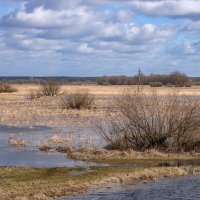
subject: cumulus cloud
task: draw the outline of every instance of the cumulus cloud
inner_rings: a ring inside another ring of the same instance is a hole
[[[200,1],[198,0],[177,0],[153,1],[152,0],[140,1],[135,0],[135,1],[130,2],[130,4],[134,10],[135,10],[142,13],[153,16],[163,16],[175,18],[189,18],[195,20],[200,19]]]
[[[187,41],[180,44],[174,45],[173,45],[169,47],[166,48],[166,52],[174,55],[185,55],[183,56],[188,55],[186,56],[191,55],[189,56],[194,55],[199,55],[200,53],[200,41],[196,42],[189,42]]]
[[[199,17],[200,9],[200,2],[196,0],[168,0],[164,1],[160,0],[101,0],[61,0],[57,1],[53,0],[26,0],[19,0],[20,3],[19,7],[7,15],[0,17],[0,57],[4,59],[6,53],[11,61],[21,58],[25,60],[31,59],[30,64],[36,57],[38,63],[45,63],[44,58],[51,60],[51,65],[65,65],[62,63],[67,63],[71,66],[91,65],[96,66],[102,66],[104,63],[106,67],[113,66],[112,71],[117,66],[125,64],[129,65],[142,65],[146,66],[152,64],[158,65],[166,62],[166,57],[173,55],[178,55],[178,53],[188,55],[195,55],[198,53],[199,45],[193,41],[190,41],[189,35],[195,32],[197,37],[200,32],[199,22],[195,21]],[[192,22],[178,25],[165,23],[158,25],[156,21],[161,16],[176,18],[190,18]],[[147,20],[142,22],[137,22],[138,12],[143,18],[142,14],[155,16],[155,23]],[[179,37],[183,32],[189,41],[187,42]],[[10,0],[10,2],[16,2],[16,0]],[[177,63],[173,59],[171,63]],[[157,58],[158,61],[152,60]],[[172,43],[169,48],[169,43]]]
[[[81,4],[73,9],[67,7],[74,5],[74,1],[65,7],[66,1],[60,1],[63,8],[61,11],[59,6],[54,6],[55,1],[44,1],[44,5],[40,5],[42,1],[36,1],[34,5],[40,6],[34,8],[31,2],[31,8],[26,5],[19,10],[1,18],[0,26],[7,28],[15,28],[15,32],[10,34],[11,35],[9,39],[4,41],[14,48],[36,50],[42,50],[50,48],[62,52],[69,52],[68,46],[76,46],[73,50],[79,53],[86,53],[101,52],[108,49],[114,52],[125,52],[129,53],[142,52],[149,49],[147,45],[160,44],[167,40],[173,33],[173,31],[167,27],[158,27],[152,24],[137,25],[131,21],[132,14],[130,10],[124,9],[120,9],[116,11],[109,10],[97,11]]]

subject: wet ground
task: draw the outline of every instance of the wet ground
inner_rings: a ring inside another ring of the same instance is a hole
[[[63,197],[58,200],[200,200],[200,176],[188,176],[184,177],[173,179],[162,178],[155,182],[148,182],[144,183],[140,182],[136,184],[122,185],[110,188],[104,188],[94,191],[89,191],[89,194],[85,196]]]
[[[59,129],[42,126],[32,127],[11,127],[0,125],[0,166],[21,166],[44,167],[80,167],[101,166],[98,164],[88,162],[76,161],[68,158],[66,154],[59,153],[54,150],[54,151],[43,152],[38,149],[43,144],[49,141],[49,138],[55,136],[64,140],[72,136],[76,137],[67,143],[69,143],[77,147],[82,147],[79,145],[88,146],[95,146],[102,147],[104,144],[101,138],[97,134],[92,126],[80,127],[73,127],[63,128]],[[181,160],[169,161],[165,162],[155,163],[155,166],[164,166],[162,167],[171,166],[179,166],[196,165],[200,165],[200,160],[191,160],[187,161]],[[14,145],[9,141],[14,139],[18,141],[22,140],[26,143],[23,145]],[[54,143],[50,142],[51,147],[55,147],[61,146],[66,144],[64,143]],[[129,165],[132,167],[141,167],[138,163]]]

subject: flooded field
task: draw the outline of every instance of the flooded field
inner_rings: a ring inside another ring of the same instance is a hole
[[[92,109],[61,109],[61,98],[59,95],[54,97],[43,97],[33,100],[27,99],[27,96],[33,86],[18,86],[20,92],[0,95],[0,106],[2,111],[0,115],[0,195],[3,200],[19,198],[25,199],[45,199],[58,198],[59,200],[92,199],[96,200],[101,199],[133,199],[137,200],[186,199],[199,199],[199,177],[190,176],[199,171],[200,161],[200,154],[197,152],[186,152],[182,153],[172,152],[168,153],[157,149],[146,149],[142,152],[137,149],[126,148],[120,145],[121,138],[116,138],[114,133],[114,141],[118,142],[114,148],[107,149],[103,148],[108,144],[109,138],[104,137],[96,132],[102,130],[112,134],[119,124],[111,124],[105,114],[107,106],[126,89],[131,89],[128,87],[108,87],[86,86],[64,86],[63,91],[74,91],[77,89],[88,89],[95,97],[95,103]],[[184,88],[181,93],[196,98],[198,88],[190,89]],[[184,176],[189,175],[189,177],[173,179],[161,178],[166,177],[171,178]],[[145,93],[149,94],[149,88],[145,88]],[[159,95],[164,94],[159,89]],[[109,115],[115,119],[115,115]],[[159,180],[155,182],[150,182],[153,180]],[[155,120],[156,124],[160,120]],[[130,182],[134,184],[126,184]],[[150,100],[149,96],[146,98]],[[145,121],[148,122],[149,118]]]
[[[111,188],[105,188],[95,191],[89,191],[90,194],[83,196],[63,197],[58,200],[105,200],[103,199],[110,200],[120,200],[124,199],[129,200],[200,200],[200,176],[188,176],[188,177],[172,179],[161,178],[155,182],[147,182],[143,183],[131,184],[117,185]]]
[[[60,132],[56,133],[55,129],[47,127],[10,127],[1,125],[0,128],[0,166],[20,166],[43,167],[85,167],[96,166],[96,164],[87,162],[80,161],[76,161],[68,158],[66,154],[59,153],[53,150],[46,152],[42,152],[39,150],[39,146],[48,141],[53,137],[61,140],[67,137],[73,131],[77,131],[73,134],[76,134],[76,141],[72,141],[75,145],[79,145],[80,141],[83,136],[89,138],[97,145],[100,141],[94,131],[91,127],[73,129],[73,127],[60,130]],[[55,142],[52,144],[55,147],[62,144],[59,142]],[[93,145],[91,144],[88,143],[88,145]]]

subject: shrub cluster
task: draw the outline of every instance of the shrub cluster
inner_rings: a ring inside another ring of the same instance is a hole
[[[17,90],[16,88],[15,88],[10,84],[4,82],[0,82],[0,93],[10,93],[18,91]]]
[[[105,115],[106,120],[99,123],[97,123],[98,133],[104,138],[107,143],[107,148],[121,150],[132,149],[138,151],[142,151],[154,149],[165,151],[172,151],[176,152],[185,151],[200,150],[200,100],[196,98],[181,96],[177,94],[172,94],[161,96],[154,91],[150,96],[140,92],[139,93],[135,92],[134,93],[128,92],[115,99],[113,103],[109,107]]]
[[[62,108],[65,109],[78,109],[76,110],[85,109],[91,109],[94,104],[94,96],[90,93],[87,91],[80,91],[66,95],[62,97]]]
[[[54,80],[44,80],[40,82],[40,86],[39,90],[31,91],[30,94],[26,97],[29,99],[34,100],[39,98],[43,96],[55,96],[59,94],[60,94],[61,88],[62,85],[58,82]]]
[[[45,80],[41,82],[41,94],[44,96],[55,96],[59,94],[61,87],[61,86],[57,81],[53,80]]]
[[[161,82],[151,82],[149,83],[150,87],[162,87],[163,85],[163,83]]]

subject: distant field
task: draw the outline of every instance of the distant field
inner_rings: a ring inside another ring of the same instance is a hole
[[[129,86],[109,86],[91,85],[64,85],[66,86],[62,86],[62,91],[65,92],[71,92],[79,90],[87,90],[94,94],[95,95],[118,95],[127,90],[137,90],[137,87],[139,87],[135,85]],[[190,87],[180,87],[182,88],[176,87],[178,88],[172,87],[162,87],[156,88],[156,91],[160,94],[164,94],[167,92],[176,91],[180,93],[180,94],[189,95],[200,95],[200,86],[194,86]],[[18,84],[14,85],[18,88],[18,90],[17,94],[27,94],[32,90],[38,89],[39,87],[39,85],[29,84],[22,84],[16,85]],[[153,89],[149,86],[140,86],[141,89],[148,93],[148,92]]]
[[[135,91],[137,88],[137,86],[104,86],[82,85],[78,86],[72,85],[66,85],[62,87],[62,93],[68,93],[73,92],[79,90],[87,90],[95,95],[96,100],[95,109],[89,110],[83,110],[79,111],[75,110],[62,110],[61,107],[61,101],[60,103],[61,96],[55,97],[43,97],[39,99],[35,100],[28,100],[27,97],[32,90],[37,90],[40,85],[23,85],[19,84],[14,86],[18,89],[18,92],[8,94],[4,93],[0,93],[0,110],[1,108],[0,119],[1,123],[9,125],[35,125],[52,126],[56,127],[61,126],[67,126],[72,123],[73,124],[78,124],[82,126],[86,121],[91,120],[97,117],[101,116],[108,101],[112,100],[115,96],[122,94],[124,91],[128,90]],[[175,88],[167,87],[157,88],[156,91],[161,95],[169,93],[171,91],[176,91],[183,95],[200,95],[200,86],[195,86],[187,88]],[[153,89],[148,86],[140,86],[147,94]]]

